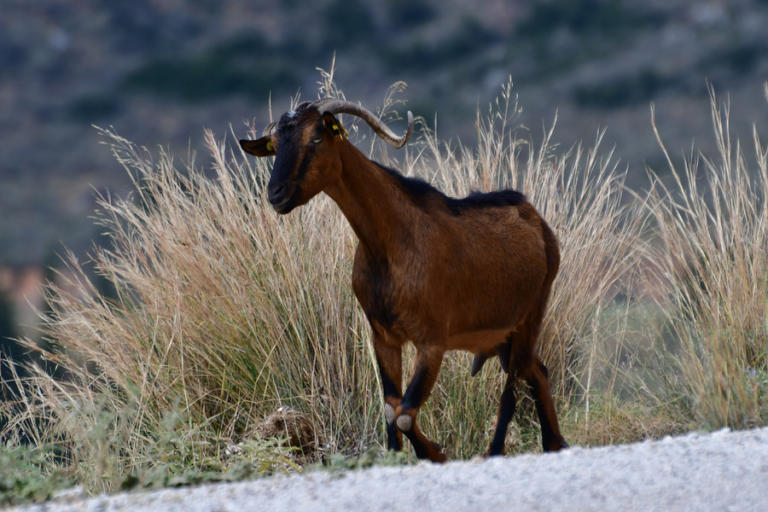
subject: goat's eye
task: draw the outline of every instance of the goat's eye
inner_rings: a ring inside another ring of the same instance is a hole
[[[320,137],[313,139],[312,142],[314,144],[318,144],[322,142],[322,138],[318,138]]]

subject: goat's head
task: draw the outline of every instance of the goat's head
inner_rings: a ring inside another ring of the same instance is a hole
[[[296,110],[283,114],[276,126],[271,127],[268,134],[256,140],[239,140],[243,150],[256,156],[275,156],[274,166],[267,189],[269,201],[278,213],[284,214],[305,203],[340,177],[341,167],[340,145],[345,137],[345,130],[335,116],[340,113],[355,115],[366,121],[376,133],[391,145],[397,148],[402,147],[411,135],[414,123],[412,113],[408,112],[408,131],[402,138],[395,136],[380,119],[368,110],[356,104],[339,100],[326,99],[299,105]]]

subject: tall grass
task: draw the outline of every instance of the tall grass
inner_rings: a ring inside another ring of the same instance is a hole
[[[650,196],[650,210],[658,227],[656,232],[658,240],[651,257],[657,285],[670,292],[661,296],[660,307],[668,319],[670,346],[675,349],[676,369],[679,375],[679,392],[697,424],[712,428],[724,426],[745,427],[763,424],[768,420],[768,389],[766,375],[768,364],[768,149],[761,141],[756,126],[753,130],[753,156],[749,158],[739,140],[734,140],[730,131],[730,106],[719,102],[714,92],[710,89],[711,111],[718,154],[710,157],[695,153],[685,160],[681,169],[673,163],[654,124],[654,128],[668,162],[671,185],[656,177]]]
[[[70,271],[48,290],[52,313],[46,320],[45,335],[58,347],[42,354],[64,372],[64,380],[36,370],[18,398],[24,413],[14,415],[6,432],[20,427],[39,443],[55,442],[64,465],[92,490],[115,489],[126,477],[162,467],[203,469],[222,464],[228,444],[256,436],[258,422],[284,404],[312,417],[320,455],[355,454],[383,443],[382,398],[365,318],[351,293],[350,278],[355,237],[335,205],[324,195],[286,217],[275,214],[265,198],[269,161],[249,158],[207,131],[205,164],[191,155],[182,163],[165,150],[152,153],[105,129],[102,138],[133,180],[133,195],[123,198],[101,197],[97,219],[112,242],[108,248],[94,249],[90,266],[113,283],[115,294],[101,295],[81,262],[70,256]],[[421,176],[451,195],[511,186],[524,192],[559,236],[562,261],[540,339],[540,351],[547,367],[566,437],[572,442],[590,444],[631,440],[699,425],[729,424],[742,425],[766,421],[750,404],[765,398],[750,391],[748,377],[755,368],[765,371],[766,213],[766,153],[756,138],[760,174],[749,182],[740,150],[727,143],[727,119],[716,117],[725,157],[720,163],[699,159],[712,174],[713,203],[700,199],[692,163],[686,180],[673,170],[675,190],[657,180],[648,197],[626,195],[624,173],[601,147],[602,133],[597,133],[593,147],[558,148],[553,142],[554,123],[537,144],[517,123],[518,103],[509,82],[496,102],[476,117],[477,145],[444,142],[424,126],[421,137],[399,154],[389,153],[352,120],[345,120],[358,146],[368,142],[370,153],[408,174]],[[486,449],[494,424],[503,375],[493,363],[474,379],[469,377],[470,355],[458,353],[447,356],[434,392],[419,419],[428,435],[443,444],[451,457],[469,457]],[[538,429],[530,401],[523,401],[508,439],[509,452],[538,449]],[[320,94],[341,95],[326,72]],[[259,452],[279,468],[283,451]],[[386,116],[398,99],[388,93],[380,113]],[[651,288],[660,308],[640,296]],[[674,358],[657,357],[664,342]],[[408,351],[406,376],[414,360]],[[671,367],[680,377],[668,378]]]
[[[93,266],[115,284],[118,300],[109,300],[99,295],[77,261],[70,261],[78,281],[52,287],[53,315],[47,326],[47,335],[64,349],[48,356],[68,371],[68,382],[61,384],[39,373],[37,383],[45,387],[44,402],[55,417],[71,417],[71,411],[93,411],[93,418],[83,413],[77,421],[81,429],[96,428],[104,414],[122,418],[123,424],[114,429],[122,437],[107,449],[128,457],[122,464],[131,469],[153,462],[132,458],[153,441],[168,411],[179,411],[185,430],[230,439],[248,438],[259,419],[286,403],[315,416],[319,436],[331,451],[357,450],[372,443],[378,432],[378,416],[364,390],[374,389],[376,378],[363,337],[364,325],[347,285],[353,242],[343,221],[326,201],[320,201],[294,216],[280,218],[265,204],[263,182],[267,164],[225,157],[224,148],[206,133],[214,179],[190,163],[179,169],[171,155],[162,151],[157,160],[112,132],[102,132],[118,161],[135,177],[135,196],[117,201],[102,198],[100,220],[111,237],[112,248],[95,250]],[[89,460],[95,455],[81,448],[74,455]]]

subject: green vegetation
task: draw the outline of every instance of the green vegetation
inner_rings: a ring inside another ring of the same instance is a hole
[[[533,3],[529,14],[517,27],[518,35],[528,37],[544,37],[560,29],[566,29],[582,37],[607,36],[615,36],[628,31],[636,31],[650,25],[657,26],[662,20],[662,14],[648,9],[640,9],[624,0],[551,0]]]
[[[392,0],[386,3],[388,10],[388,17],[392,28],[396,30],[415,27],[431,21],[437,16],[437,12],[433,6],[425,0]]]
[[[123,81],[122,88],[129,91],[144,91],[192,102],[236,94],[259,98],[265,98],[270,91],[281,92],[294,88],[301,81],[295,71],[296,63],[284,58],[286,54],[301,53],[305,50],[294,45],[278,46],[272,45],[257,35],[244,35],[233,38],[190,57],[175,58],[165,57],[148,62],[128,75]],[[91,105],[96,100],[83,100],[80,110]]]
[[[500,41],[500,36],[489,30],[473,18],[465,18],[438,40],[425,39],[418,35],[406,37],[403,45],[393,44],[384,31],[380,32],[366,3],[359,1],[339,1],[329,3],[323,14],[327,27],[337,27],[324,33],[319,43],[310,45],[300,38],[288,37],[280,43],[272,43],[257,34],[245,34],[225,40],[192,56],[182,57],[162,57],[150,60],[126,75],[119,86],[122,91],[141,93],[145,92],[190,102],[201,102],[215,98],[240,95],[263,100],[269,93],[290,92],[303,81],[296,70],[310,67],[312,62],[327,59],[333,51],[365,52],[368,59],[379,59],[385,67],[400,70],[421,70],[440,69],[448,63],[469,59],[492,43]],[[428,20],[431,12],[427,4],[411,3],[405,12],[389,5],[392,30],[406,30]],[[70,108],[70,115],[76,118],[96,118],[109,113],[114,106],[110,101],[111,95],[79,98]],[[402,25],[403,13],[412,11],[419,16]]]
[[[561,80],[569,72],[587,63],[608,59],[630,45],[631,41],[648,29],[657,30],[667,22],[665,12],[622,0],[551,0],[532,3],[529,12],[517,25],[510,43],[507,60],[514,61],[515,55],[528,54],[535,56],[535,64],[528,73],[519,74],[516,78],[519,84],[534,84],[551,79]],[[636,77],[618,78],[624,83],[603,85],[604,77],[600,77],[598,85],[590,86],[575,82],[572,86],[576,105],[590,107],[615,108],[634,103],[638,92],[632,90]],[[657,75],[658,71],[654,68],[643,73]],[[639,87],[647,88],[647,83]]]
[[[55,461],[51,460],[51,455],[54,451],[50,446],[36,446],[14,445],[9,443],[0,446],[0,507],[22,501],[42,502],[50,498],[54,492],[67,487],[70,483],[59,468],[52,470],[45,469],[56,465]]]
[[[359,0],[331,0],[326,7],[324,14],[326,27],[331,27],[325,35],[323,47],[327,48],[340,49],[358,45],[362,42],[370,42],[371,36],[376,30],[373,13],[366,2]]]
[[[578,84],[573,87],[571,96],[575,104],[583,107],[610,110],[633,105],[641,105],[664,94],[675,93],[704,93],[704,81],[691,80],[691,76],[678,73],[662,72],[649,67],[592,83]],[[740,41],[718,50],[698,60],[695,65],[696,70],[708,80],[719,81],[725,76],[742,76],[759,65],[767,47],[765,43],[758,41]]]
[[[606,80],[596,84],[575,86],[572,96],[575,103],[585,107],[607,109],[612,109],[629,105],[635,105],[649,102],[653,98],[666,91],[679,85],[678,79],[663,75],[651,69],[645,69],[630,75],[623,75],[610,80]]]
[[[382,45],[375,48],[383,63],[392,69],[428,70],[439,69],[450,63],[462,62],[489,45],[500,40],[498,35],[484,27],[472,18],[465,18],[457,28],[449,33],[444,39],[429,42],[421,38],[412,39],[409,44],[402,46]]]
[[[738,41],[719,49],[711,54],[699,60],[697,64],[697,68],[710,74],[722,69],[736,76],[740,76],[753,70],[765,57],[765,53],[768,46],[764,41],[760,40],[754,41]]]
[[[120,108],[117,95],[113,94],[95,94],[83,96],[73,101],[68,108],[68,114],[72,119],[80,121],[91,122],[115,115]]]
[[[44,465],[15,455],[11,465],[25,465],[46,475],[64,474],[91,492],[237,479],[311,467],[356,468],[375,463],[406,463],[412,455],[381,454],[383,435],[382,398],[365,319],[352,294],[349,279],[355,239],[334,203],[321,196],[290,216],[277,216],[266,200],[267,161],[246,158],[206,132],[210,173],[190,163],[180,163],[167,152],[151,155],[107,129],[101,133],[135,183],[135,200],[100,200],[99,223],[112,242],[92,255],[97,272],[113,284],[106,298],[72,257],[73,282],[51,285],[51,314],[44,331],[55,347],[42,351],[46,360],[64,370],[64,381],[37,369],[22,383],[2,437],[16,447],[22,433],[44,457]],[[541,335],[541,354],[548,367],[565,437],[576,446],[626,442],[690,430],[762,425],[768,422],[768,179],[768,151],[755,135],[755,163],[749,163],[741,145],[730,138],[728,112],[712,95],[713,121],[721,159],[691,158],[680,171],[665,151],[670,167],[666,182],[652,174],[649,193],[629,195],[609,151],[600,150],[601,134],[592,147],[556,148],[550,131],[537,146],[515,128],[519,109],[509,83],[495,103],[477,118],[477,147],[445,144],[427,130],[396,162],[376,143],[371,147],[384,163],[427,178],[452,196],[509,186],[524,192],[558,234],[563,259]],[[456,459],[483,453],[492,432],[503,378],[494,363],[470,379],[470,354],[447,356],[434,392],[419,419],[424,431]],[[525,389],[507,440],[507,453],[539,451],[539,431],[531,402]],[[284,435],[262,437],[262,421],[281,407],[288,407],[306,420],[308,443],[289,441],[295,431],[283,422]],[[406,375],[414,361],[410,350],[406,355]],[[339,92],[328,82],[320,92]],[[30,498],[18,491],[10,500]],[[393,105],[388,95],[383,114]]]

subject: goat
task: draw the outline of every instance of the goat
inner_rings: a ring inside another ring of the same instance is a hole
[[[242,150],[258,157],[275,156],[266,196],[278,214],[287,214],[322,191],[335,201],[349,222],[359,241],[354,258],[352,288],[368,319],[383,390],[388,449],[401,450],[403,433],[410,441],[418,457],[441,463],[447,459],[437,444],[427,439],[417,426],[417,413],[431,393],[446,350],[465,350],[476,354],[471,371],[474,376],[488,358],[497,356],[507,376],[500,401],[496,430],[486,454],[503,455],[505,435],[515,409],[515,381],[519,376],[531,386],[540,423],[544,451],[555,451],[568,446],[560,433],[546,368],[536,354],[536,344],[550,289],[559,266],[558,239],[522,193],[510,190],[474,194],[462,199],[450,198],[422,180],[408,178],[367,158],[345,138],[345,130],[334,114],[350,114],[362,118],[380,137],[396,148],[402,147],[412,134],[414,119],[409,110],[407,134],[398,138],[378,117],[360,105],[340,100],[327,99],[299,105],[295,110],[282,115],[274,131],[256,140],[239,140]],[[402,348],[407,341],[414,343],[417,352],[414,375],[402,394]]]

